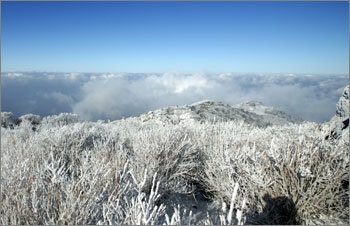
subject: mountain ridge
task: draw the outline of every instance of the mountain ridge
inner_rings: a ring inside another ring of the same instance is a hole
[[[238,120],[261,127],[264,127],[272,125],[282,125],[290,123],[295,123],[299,124],[303,122],[303,119],[288,115],[288,114],[270,107],[265,106],[261,103],[256,101],[252,101],[236,105],[229,105],[218,101],[208,100],[203,100],[192,104],[180,106],[171,106],[159,109],[142,114],[135,118],[139,118],[143,121],[156,121],[163,123],[179,124],[184,123],[188,120],[193,121],[197,121],[202,123],[206,121],[215,123],[216,122]],[[249,103],[251,106],[254,102],[254,108],[248,108]]]
[[[142,122],[153,122],[165,125],[168,124],[186,124],[186,122],[193,121],[201,123],[208,122],[214,123],[219,122],[235,121],[236,120],[252,125],[260,127],[265,127],[275,125],[285,125],[291,123],[296,124],[300,124],[306,121],[298,117],[292,116],[278,109],[265,105],[258,101],[248,101],[238,104],[232,105],[224,104],[223,102],[210,100],[205,100],[186,105],[180,106],[170,106],[147,112],[131,118],[140,120]],[[333,133],[335,137],[339,136],[349,123],[349,86],[346,86],[336,106],[336,115],[328,122],[320,124],[324,130],[330,131],[331,135]],[[9,127],[13,128],[15,126],[20,124],[25,121],[30,122],[34,127],[42,122],[40,116],[31,114],[24,115],[18,118],[14,117],[11,112],[1,112],[1,126],[5,128]],[[63,117],[67,117],[71,114],[78,119],[77,115],[70,113],[61,113]],[[102,119],[97,122],[104,122]],[[111,122],[113,123],[120,120],[116,120]]]

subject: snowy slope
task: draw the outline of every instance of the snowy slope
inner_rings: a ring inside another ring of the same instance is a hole
[[[248,112],[257,114],[263,118],[263,121],[265,121],[274,125],[282,125],[290,123],[296,123],[298,124],[304,121],[300,118],[295,117],[291,116],[284,112],[273,108],[273,107],[264,106],[261,102],[255,101],[249,101],[233,106]]]
[[[227,105],[220,102],[206,100],[189,105],[163,108],[140,115],[139,118],[143,121],[150,121],[150,120],[162,123],[180,124],[189,121],[194,121],[203,122],[207,121],[211,122],[230,121],[236,120],[243,121],[249,124],[265,127],[271,125],[282,125],[290,123],[301,123],[302,120],[291,116],[281,111],[276,110],[271,107],[267,107],[258,102],[249,102],[234,106]]]

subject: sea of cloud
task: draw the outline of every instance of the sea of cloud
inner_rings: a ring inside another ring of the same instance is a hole
[[[108,120],[116,120],[125,117],[134,116],[163,107],[189,104],[203,100],[209,100],[220,101],[227,104],[236,104],[250,100],[261,101],[264,105],[271,106],[309,121],[322,122],[327,121],[335,114],[336,104],[349,80],[348,75],[266,74],[243,74],[225,73],[221,74],[205,73],[197,73],[189,74],[177,72],[158,74],[112,73],[80,73],[13,72],[9,73],[2,73],[1,82],[1,111],[11,111],[17,117],[28,113],[37,114],[43,117],[49,115],[58,114],[62,112],[71,112],[79,114],[82,119],[94,121],[99,119]]]

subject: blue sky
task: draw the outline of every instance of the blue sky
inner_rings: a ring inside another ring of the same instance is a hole
[[[349,2],[344,2],[1,2],[1,71],[112,72],[162,72],[173,71],[196,72],[202,71],[218,73],[227,72],[274,73],[301,73],[348,74],[349,68]]]

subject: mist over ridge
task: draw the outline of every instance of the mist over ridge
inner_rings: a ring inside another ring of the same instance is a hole
[[[206,73],[193,73],[189,74],[177,72],[159,73],[71,73],[29,72],[9,72],[2,74],[2,111],[13,112],[16,117],[29,113],[37,114],[42,117],[63,112],[72,112],[78,114],[82,119],[94,121],[99,120],[116,120],[124,117],[137,116],[146,112],[170,106],[186,105],[205,100],[219,101],[231,105],[239,104],[248,101],[257,101],[308,121],[321,122],[328,121],[335,113],[335,106],[344,88],[349,82],[348,75],[319,75],[297,74],[244,74],[224,73],[220,74]]]

